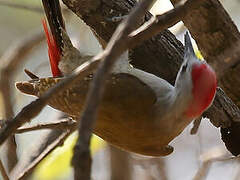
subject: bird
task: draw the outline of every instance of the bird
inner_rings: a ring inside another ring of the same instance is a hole
[[[188,31],[184,37],[185,45],[183,62],[178,72],[174,86],[165,80],[152,74],[133,67],[129,62],[128,57],[128,51],[124,52],[118,59],[105,83],[105,91],[100,105],[96,122],[93,129],[93,133],[97,135],[109,143],[126,151],[148,156],[165,156],[171,154],[174,149],[169,143],[183,131],[192,121],[200,116],[204,111],[210,107],[215,96],[217,84],[217,80],[215,72],[207,62],[203,60],[199,60],[195,54]],[[71,41],[61,23],[57,23],[60,30],[54,35],[61,36],[59,44],[53,34],[48,33],[45,24],[45,31],[48,39],[49,53],[49,57],[53,73],[53,77],[41,78],[33,77],[31,81],[16,82],[17,89],[26,94],[41,97],[47,90],[55,85],[62,80],[76,68],[84,62],[92,57],[81,54],[72,44]],[[94,72],[90,72],[85,78],[78,81],[64,91],[48,102],[48,105],[67,114],[75,119],[81,115],[86,99],[90,84],[94,76]],[[56,22],[61,22],[56,17]]]

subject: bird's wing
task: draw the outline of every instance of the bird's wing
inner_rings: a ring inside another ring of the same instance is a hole
[[[145,111],[151,107],[156,101],[156,96],[153,90],[137,78],[128,74],[123,73],[119,74],[112,74],[106,81],[106,86],[104,95],[102,103],[104,107],[115,109],[113,111],[121,110],[119,111],[128,110],[135,111],[135,113]],[[71,115],[77,115],[81,112],[78,111],[83,107],[84,102],[87,95],[89,84],[93,78],[91,74],[82,80],[76,82],[72,87],[67,89],[62,93],[59,94],[54,100],[50,101],[50,105],[55,108]],[[44,78],[36,79],[28,81],[16,83],[16,87],[23,93],[36,96],[40,96],[64,78],[54,78],[50,77],[48,78]]]

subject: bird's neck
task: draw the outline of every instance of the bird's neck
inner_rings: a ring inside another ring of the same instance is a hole
[[[172,94],[172,98],[174,103],[173,105],[173,109],[176,109],[181,115],[185,116],[187,109],[189,109],[189,106],[192,101],[193,101],[192,90],[192,81],[190,77],[187,77],[183,80],[176,79],[180,81],[178,82],[176,82],[174,88],[174,90]]]
[[[129,71],[127,70],[131,67],[130,66],[128,58],[128,51],[126,51],[120,56],[119,56],[112,69],[112,72],[115,74],[124,72]]]

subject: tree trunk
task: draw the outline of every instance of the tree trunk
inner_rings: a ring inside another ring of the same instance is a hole
[[[167,80],[173,84],[177,73],[183,59],[183,45],[176,38],[172,33],[166,30],[146,41],[142,44],[131,50],[130,53],[131,64],[132,64],[136,67],[156,75]],[[90,26],[96,35],[104,41],[108,42],[110,38],[117,26],[119,22],[113,22],[109,20],[113,17],[127,15],[136,2],[135,0],[77,0],[63,0],[64,3],[76,14],[89,26]],[[232,120],[240,120],[240,112],[238,108],[231,102],[233,104],[225,104],[228,97],[223,93],[216,92],[218,93],[213,104],[211,108],[206,112],[211,112],[211,119],[215,126],[216,125],[225,126],[226,124],[230,124]],[[146,21],[151,17],[151,13],[147,13],[144,18],[144,21]],[[231,38],[236,40],[237,42],[238,34]],[[223,115],[219,120],[219,116],[214,116],[220,113]],[[226,17],[228,15],[223,11]],[[231,110],[225,109],[230,107]],[[234,96],[233,99],[237,102]],[[216,18],[222,18],[217,16]],[[236,29],[235,31],[236,35],[237,33]],[[205,54],[209,52],[207,51]]]
[[[240,51],[239,45],[240,41],[240,34],[237,28],[232,20],[221,4],[218,0],[207,0],[197,9],[193,10],[191,14],[187,15],[183,20],[184,23],[189,30],[196,41],[200,50],[204,57],[214,68],[218,74],[218,78],[219,84],[230,98],[240,107],[240,77],[239,79],[240,71],[240,61],[239,57]],[[175,5],[181,0],[170,0]]]

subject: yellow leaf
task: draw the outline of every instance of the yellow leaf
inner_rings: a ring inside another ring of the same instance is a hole
[[[40,163],[36,168],[33,175],[33,179],[36,180],[48,180],[65,179],[70,175],[71,165],[70,167],[71,160],[73,153],[73,148],[77,140],[77,134],[76,132],[67,138],[63,146],[57,148]],[[93,134],[91,141],[90,149],[91,151],[92,156],[93,155],[105,145],[104,141],[98,137],[94,135]]]

